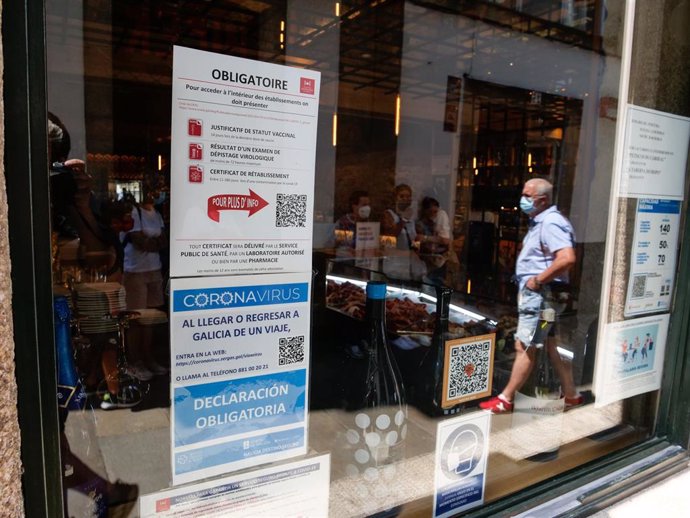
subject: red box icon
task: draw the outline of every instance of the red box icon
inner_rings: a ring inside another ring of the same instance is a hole
[[[156,501],[156,512],[162,512],[170,510],[171,505],[171,501],[169,497],[165,499],[159,500]]]
[[[189,159],[196,160],[201,160],[203,156],[203,145],[196,143],[189,143]]]
[[[198,119],[188,119],[188,136],[195,136],[199,137],[202,136],[202,121]]]
[[[315,93],[315,80],[310,78],[302,77],[300,79],[300,93],[312,95]]]
[[[191,183],[203,183],[203,167],[200,166],[190,165],[188,169],[188,181]]]

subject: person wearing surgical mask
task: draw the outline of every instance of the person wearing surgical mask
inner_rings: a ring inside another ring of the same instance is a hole
[[[344,215],[336,222],[335,229],[335,241],[336,247],[341,247],[354,248],[355,244],[357,223],[369,221],[371,213],[370,199],[368,192],[363,190],[356,190],[349,196],[349,203],[350,211]]]
[[[564,397],[564,409],[568,410],[584,403],[584,399],[574,385],[572,371],[561,359],[557,347],[555,325],[548,325],[546,313],[558,315],[566,308],[563,297],[569,293],[569,272],[576,262],[574,229],[568,219],[561,214],[552,202],[553,185],[545,179],[533,178],[525,182],[519,204],[521,209],[529,218],[529,229],[523,240],[522,248],[516,263],[515,278],[518,285],[518,324],[515,333],[515,346],[516,354],[509,381],[499,395],[479,404],[480,408],[495,414],[512,412],[515,394],[520,390],[528,379],[536,362],[536,349],[545,346],[551,363],[558,374]]]
[[[399,184],[395,189],[395,195],[394,208],[385,210],[381,223],[381,233],[396,238],[396,248],[403,250],[409,250],[413,248],[413,244],[416,240],[416,229],[414,219],[414,209],[412,197],[412,190],[410,186],[406,184]]]

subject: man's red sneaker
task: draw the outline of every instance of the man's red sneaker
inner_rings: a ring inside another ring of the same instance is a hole
[[[584,397],[580,394],[576,395],[578,396],[572,397],[565,397],[565,412],[576,407],[580,406],[584,404]]]
[[[479,406],[481,409],[489,411],[493,414],[497,414],[508,413],[512,412],[513,408],[513,403],[504,398],[502,394],[492,398],[486,401],[480,403]]]

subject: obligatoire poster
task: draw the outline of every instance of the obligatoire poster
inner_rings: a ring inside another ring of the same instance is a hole
[[[312,223],[316,139],[319,99],[320,72],[228,56],[176,46],[174,50],[171,161],[171,209],[170,270],[173,277],[303,271],[311,265]]]

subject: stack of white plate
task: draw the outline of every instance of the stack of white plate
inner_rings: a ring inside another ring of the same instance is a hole
[[[163,324],[168,323],[167,314],[161,310],[149,308],[147,309],[134,309],[140,316],[135,317],[136,321],[139,325],[152,325]]]
[[[76,295],[77,309],[80,320],[82,333],[89,334],[112,332],[118,331],[117,314],[126,309],[125,290],[121,284],[113,282],[107,283],[85,283],[76,285]]]

